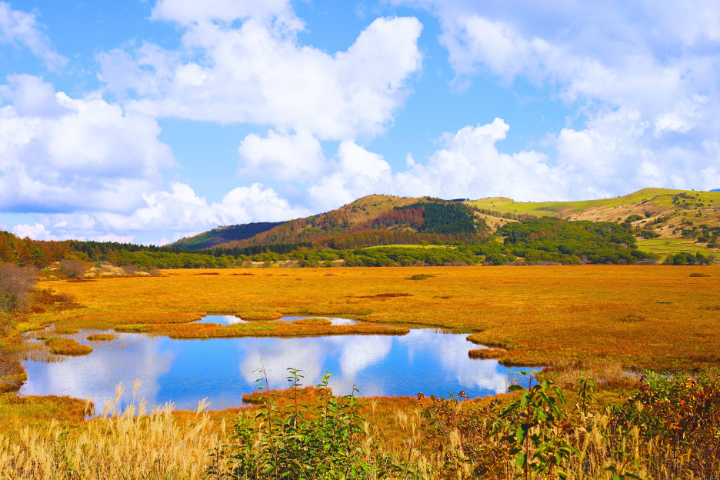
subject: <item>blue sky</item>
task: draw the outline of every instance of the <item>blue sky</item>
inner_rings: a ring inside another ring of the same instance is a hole
[[[611,1],[595,6],[580,1],[422,0],[345,1],[149,0],[58,2],[25,0],[0,3],[0,228],[37,239],[73,238],[164,243],[220,225],[293,218],[329,210],[371,193],[448,198],[506,196],[519,200],[560,200],[618,196],[645,187],[720,188],[718,83],[720,63],[720,7],[717,2]]]

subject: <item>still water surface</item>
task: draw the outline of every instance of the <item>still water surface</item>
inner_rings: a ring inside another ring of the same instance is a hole
[[[255,387],[261,358],[267,371],[271,388],[287,388],[287,367],[301,368],[305,385],[316,385],[325,371],[332,373],[330,384],[336,394],[347,394],[356,383],[364,396],[415,395],[419,392],[444,396],[464,390],[471,397],[502,393],[517,376],[494,360],[476,360],[468,358],[468,350],[477,347],[466,340],[467,334],[451,334],[433,329],[413,329],[405,336],[361,335],[291,338],[242,338],[199,340],[175,340],[138,334],[118,334],[118,339],[108,342],[92,342],[94,350],[90,355],[79,357],[64,357],[61,362],[49,363],[28,360],[24,362],[29,377],[20,395],[68,395],[79,398],[91,398],[99,411],[106,400],[114,398],[114,386],[121,382],[128,388],[120,403],[121,408],[132,401],[132,382],[137,379],[143,382],[138,392],[138,398],[144,397],[152,406],[171,401],[180,409],[194,409],[200,400],[207,397],[213,410],[242,405],[242,393],[251,393]],[[233,317],[208,317],[204,321],[229,324]],[[77,335],[68,336],[86,345],[88,330]]]

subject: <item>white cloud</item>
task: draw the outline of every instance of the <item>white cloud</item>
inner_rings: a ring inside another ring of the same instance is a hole
[[[425,166],[420,164],[396,176],[396,189],[405,194],[439,196],[445,198],[495,196],[505,196],[520,200],[557,198],[558,192],[567,191],[566,173],[552,166],[544,155],[533,151],[523,151],[512,155],[499,153],[494,143],[505,138],[509,127],[502,119],[497,118],[490,124],[476,127],[466,126],[455,134],[446,134],[441,140],[444,147],[433,154]]]
[[[172,21],[184,25],[191,25],[204,22],[217,21],[228,23],[238,20],[256,19],[263,23],[271,23],[278,18],[282,23],[295,29],[302,28],[302,23],[295,15],[288,0],[266,0],[261,2],[253,1],[223,0],[208,0],[201,2],[190,0],[159,0],[152,11],[151,19]]]
[[[8,76],[8,84],[0,86],[0,100],[5,99],[11,103],[0,108],[0,207],[3,211],[56,212],[80,210],[126,212],[138,207],[142,199],[141,195],[155,186],[160,181],[160,168],[174,165],[174,160],[169,147],[157,139],[160,129],[154,119],[135,113],[127,113],[119,106],[109,104],[100,98],[92,96],[81,99],[74,99],[61,92],[55,93],[53,87],[36,77],[25,75]]]
[[[23,45],[29,49],[46,64],[49,69],[56,70],[62,67],[67,63],[67,59],[59,54],[53,49],[50,41],[45,34],[41,31],[41,27],[36,21],[35,15],[17,10],[13,10],[7,2],[0,2],[0,43],[6,43],[18,45]]]
[[[101,212],[70,213],[66,214],[36,215],[44,226],[56,234],[96,238],[106,232],[151,232],[158,231],[175,232],[173,240],[222,225],[240,224],[255,221],[285,220],[308,215],[309,212],[301,208],[292,206],[272,189],[256,183],[248,187],[237,187],[224,196],[221,202],[208,203],[205,198],[198,197],[189,185],[180,183],[172,183],[170,191],[157,191],[143,195],[145,205],[128,214]]]
[[[294,135],[282,134],[270,131],[265,139],[253,134],[248,135],[240,144],[239,153],[244,163],[244,167],[240,172],[241,176],[263,177],[283,182],[292,181],[304,181],[311,178],[315,178],[326,166],[322,148],[319,141],[307,132],[302,131]]]
[[[393,0],[429,9],[440,19],[442,30],[440,41],[448,50],[450,63],[457,75],[457,86],[466,87],[474,76],[483,74],[495,77],[508,87],[519,77],[527,79],[587,119],[584,126],[565,129],[551,136],[557,149],[551,161],[575,179],[557,193],[572,198],[593,192],[597,195],[619,194],[647,186],[699,187],[707,183],[699,173],[705,166],[718,167],[719,157],[706,146],[718,143],[720,100],[717,94],[717,79],[720,74],[720,3],[700,0],[686,2],[644,1],[628,7],[625,2],[613,1],[600,4],[570,0],[559,6],[550,0],[510,2],[495,0],[472,2],[465,0]],[[577,181],[589,188],[577,188]]]
[[[88,237],[81,235],[77,235],[73,233],[65,233],[59,236],[54,234],[40,222],[33,225],[25,224],[17,225],[11,228],[12,233],[20,238],[24,238],[28,237],[34,240],[50,240],[54,241],[71,239],[84,241],[85,240],[92,240],[102,242],[132,243],[135,237],[131,235],[118,235],[111,233],[100,235],[95,235]],[[59,227],[64,227],[68,226],[67,221]]]
[[[704,143],[699,156],[678,147],[656,152],[650,146],[646,131],[651,128],[636,111],[617,110],[600,115],[588,123],[588,128],[581,130],[566,128],[550,140],[557,152],[558,160],[553,163],[545,154],[532,150],[509,154],[499,152],[495,143],[505,139],[509,126],[499,117],[490,124],[464,127],[457,132],[444,134],[440,140],[442,147],[432,154],[426,163],[409,162],[406,171],[393,173],[382,156],[368,151],[351,141],[341,142],[336,169],[308,188],[310,195],[325,209],[335,208],[369,193],[382,193],[406,196],[434,196],[444,198],[503,196],[522,201],[565,200],[576,198],[602,198],[657,185],[679,188],[717,188],[720,168],[705,166],[719,158],[720,148],[717,143]]]
[[[323,207],[332,208],[348,203],[361,196],[376,193],[396,194],[406,196],[435,196],[444,198],[477,197],[496,195],[507,196],[520,200],[539,199],[556,199],[568,190],[569,173],[551,165],[545,155],[531,151],[512,155],[499,153],[494,143],[505,138],[509,126],[499,118],[490,124],[476,127],[468,126],[453,134],[446,134],[440,139],[443,147],[435,152],[425,164],[409,162],[407,170],[393,175],[390,165],[378,154],[370,152],[352,141],[344,141],[339,145],[337,169],[309,188],[310,195]]]
[[[390,192],[392,188],[392,174],[390,165],[385,161],[382,155],[370,152],[356,144],[354,140],[345,140],[340,143],[337,154],[338,160],[332,172],[322,178],[308,189],[309,194],[321,208],[330,209],[349,203],[362,196],[377,193]]]
[[[177,0],[162,0],[155,8],[153,18],[172,20],[183,26],[182,46],[176,51],[168,51],[150,43],[130,52],[118,49],[100,54],[101,80],[124,101],[127,108],[154,117],[174,117],[224,123],[240,122],[268,125],[281,132],[294,130],[323,139],[339,140],[361,136],[372,136],[383,132],[410,91],[407,84],[409,76],[421,68],[422,56],[416,44],[423,25],[415,18],[378,18],[363,31],[347,51],[331,54],[300,44],[295,35],[301,27],[285,2],[212,1],[201,3]],[[232,28],[233,19],[243,20],[239,28]],[[284,28],[276,28],[277,22],[282,20]],[[135,93],[133,98],[127,99],[128,92]]]
[[[25,238],[28,237],[34,240],[58,240],[58,237],[53,236],[50,231],[46,229],[44,225],[37,223],[34,225],[23,224],[12,227],[12,233],[21,238]]]

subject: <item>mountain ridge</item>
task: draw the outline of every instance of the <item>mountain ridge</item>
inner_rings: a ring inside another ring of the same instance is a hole
[[[395,241],[400,244],[428,242],[438,239],[445,241],[465,241],[468,235],[487,235],[508,224],[519,220],[543,217],[558,217],[566,220],[602,222],[623,222],[627,219],[642,231],[638,239],[664,238],[678,240],[690,236],[694,221],[686,219],[689,214],[704,216],[702,223],[704,229],[720,226],[720,192],[713,192],[656,188],[646,188],[623,196],[591,200],[546,202],[520,202],[504,197],[491,197],[474,200],[459,199],[445,200],[429,197],[402,197],[387,195],[367,195],[337,209],[307,217],[277,223],[273,226],[254,235],[223,242],[215,240],[211,245],[197,248],[202,249],[212,248],[233,249],[269,245],[305,243],[336,248],[355,248]],[[420,208],[420,204],[455,205],[473,213],[476,232],[447,231],[443,233],[422,231],[423,221],[416,218],[427,214]],[[172,246],[185,246],[180,240]],[[195,237],[202,238],[215,229]],[[219,234],[213,239],[222,239]],[[224,228],[238,228],[244,225]]]

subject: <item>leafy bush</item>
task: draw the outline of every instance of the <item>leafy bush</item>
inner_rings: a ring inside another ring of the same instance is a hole
[[[321,400],[313,405],[298,405],[298,391],[302,377],[299,370],[288,368],[292,394],[291,403],[279,410],[273,396],[279,395],[268,391],[267,377],[263,368],[265,397],[259,408],[240,416],[236,421],[230,443],[223,454],[229,455],[233,478],[242,479],[280,478],[297,479],[351,479],[384,478],[404,470],[403,465],[394,462],[378,448],[378,443],[368,430],[367,420],[360,415],[355,395],[359,391],[354,386],[351,394],[341,397],[333,396],[328,387],[329,374],[325,374],[317,388],[321,389]]]
[[[28,310],[29,306],[29,293],[35,288],[35,272],[28,268],[24,268],[11,264],[0,265],[0,311],[4,311],[13,313]]]
[[[74,260],[64,259],[60,261],[61,266],[60,270],[63,274],[69,278],[74,279],[79,279],[84,277],[85,268],[81,262]]]

